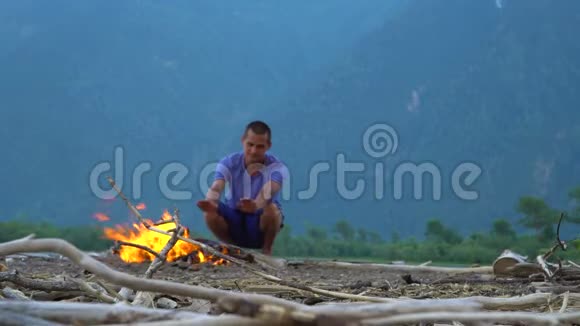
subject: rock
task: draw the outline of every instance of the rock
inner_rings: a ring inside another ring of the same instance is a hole
[[[165,297],[162,297],[157,300],[156,305],[158,308],[165,309],[175,309],[179,306],[178,305],[175,301]]]

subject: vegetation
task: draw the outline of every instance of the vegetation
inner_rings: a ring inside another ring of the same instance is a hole
[[[516,209],[523,217],[518,221],[522,227],[530,229],[532,233],[518,234],[511,223],[505,218],[496,219],[489,230],[464,236],[435,218],[426,223],[424,237],[422,241],[412,238],[402,239],[395,231],[387,241],[374,232],[355,227],[345,220],[340,220],[329,230],[316,226],[309,226],[303,235],[292,235],[291,226],[287,223],[276,240],[275,254],[281,256],[331,258],[356,258],[386,261],[401,260],[412,262],[432,261],[437,262],[471,264],[490,264],[503,250],[508,248],[521,254],[532,257],[547,250],[555,242],[555,229],[561,211],[550,207],[540,198],[526,196],[519,199]],[[65,239],[85,250],[103,250],[111,247],[111,241],[104,239],[100,228],[94,226],[58,228],[46,222],[35,222],[19,219],[0,223],[0,241],[4,242],[34,233],[39,237],[57,237]],[[570,191],[570,198],[575,204],[563,224],[580,223],[580,187]],[[571,245],[570,251],[558,253],[559,257],[569,259],[580,259],[580,249]]]

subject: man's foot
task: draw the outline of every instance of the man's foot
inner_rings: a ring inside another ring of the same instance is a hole
[[[208,200],[201,200],[197,202],[197,206],[203,211],[207,213],[217,213],[218,209],[218,205],[212,201]]]

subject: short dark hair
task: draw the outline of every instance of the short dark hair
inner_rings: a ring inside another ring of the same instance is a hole
[[[255,133],[261,135],[267,134],[268,136],[268,140],[272,140],[271,139],[272,136],[270,127],[264,122],[263,121],[255,120],[257,121],[253,121],[248,124],[247,125],[244,132],[244,136],[247,134],[248,130],[253,130],[251,131]]]

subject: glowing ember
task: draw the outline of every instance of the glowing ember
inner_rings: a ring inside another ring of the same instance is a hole
[[[101,222],[108,221],[111,219],[106,215],[102,213],[95,213],[93,216],[95,219]]]
[[[146,209],[146,205],[144,203],[140,203],[138,204],[134,207],[138,210],[144,210]]]

